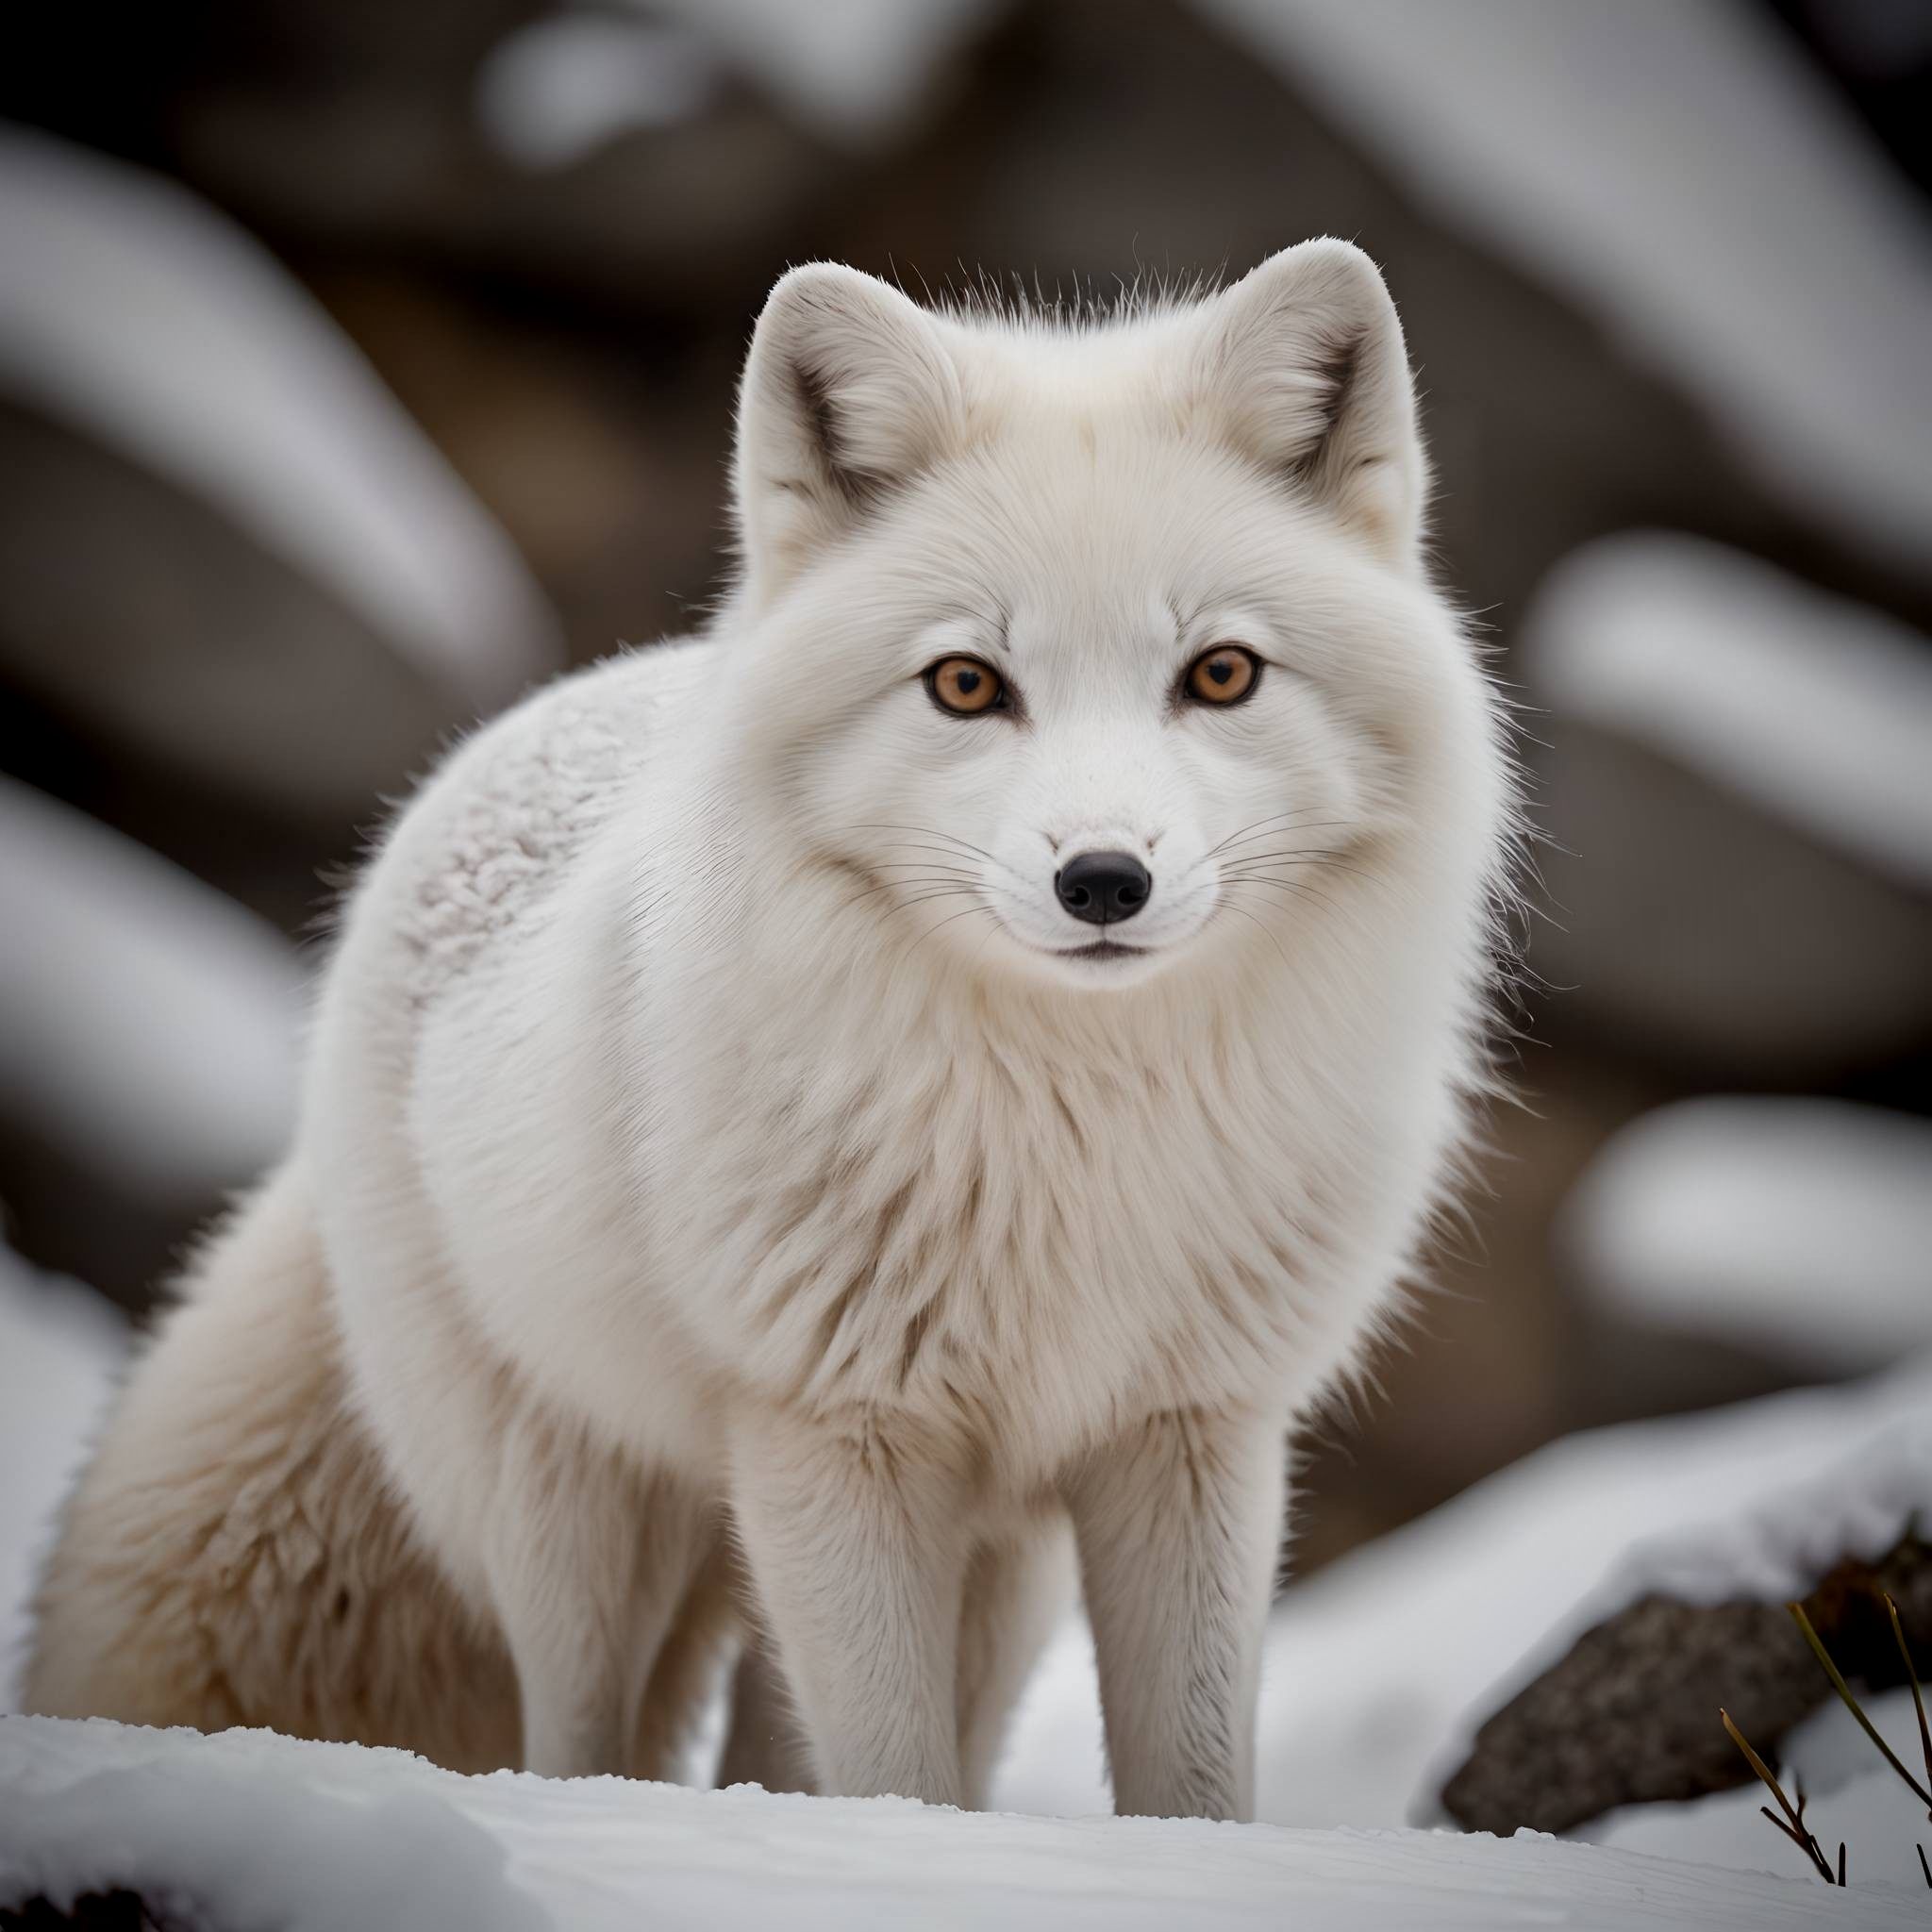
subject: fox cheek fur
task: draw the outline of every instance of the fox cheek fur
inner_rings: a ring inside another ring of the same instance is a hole
[[[1378,275],[1348,245],[1293,247],[1224,292],[1074,321],[923,310],[866,275],[819,265],[785,276],[758,324],[741,395],[735,474],[741,579],[706,637],[616,658],[542,691],[463,745],[398,820],[350,901],[319,1007],[298,1140],[285,1165],[195,1262],[73,1501],[44,1580],[27,1696],[40,1710],[399,1742],[457,1766],[669,1774],[719,1665],[740,1657],[724,1777],[966,1804],[982,1800],[1006,1716],[1076,1565],[1093,1631],[1119,1809],[1248,1816],[1257,1658],[1284,1517],[1286,1434],[1381,1328],[1457,1161],[1481,1051],[1514,810],[1496,703],[1421,560],[1424,469],[1402,335]]]

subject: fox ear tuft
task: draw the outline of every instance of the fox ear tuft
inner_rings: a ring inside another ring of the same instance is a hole
[[[1425,470],[1401,325],[1381,275],[1368,257],[1348,242],[1322,239],[1282,250],[1208,305],[1200,379],[1231,441],[1271,470],[1290,477],[1391,561],[1412,568],[1418,564]]]
[[[747,579],[755,602],[762,602],[814,555],[854,526],[882,500],[961,440],[963,418],[962,385],[939,323],[890,286],[848,267],[821,262],[791,270],[775,284],[757,325],[740,391],[734,472],[736,505]]]

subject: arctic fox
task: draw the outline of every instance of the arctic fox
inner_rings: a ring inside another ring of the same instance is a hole
[[[1325,240],[1288,249],[1225,291],[1068,320],[985,308],[932,313],[857,271],[812,264],[779,280],[757,325],[741,391],[734,477],[741,579],[705,637],[625,655],[550,687],[468,741],[398,818],[349,901],[318,1009],[293,1151],[195,1264],[73,1500],[44,1581],[26,1694],[39,1711],[394,1742],[456,1766],[662,1775],[730,1657],[743,1656],[723,1776],[962,1805],[982,1801],[1005,1719],[1076,1563],[1096,1647],[1116,1808],[1134,1813],[1250,1816],[1257,1660],[1284,1524],[1288,1432],[1382,1324],[1455,1166],[1480,1053],[1514,808],[1496,699],[1421,558],[1424,474],[1402,334],[1378,273],[1355,247]]]

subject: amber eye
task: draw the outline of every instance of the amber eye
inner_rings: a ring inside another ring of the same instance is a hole
[[[1236,703],[1250,695],[1258,680],[1260,668],[1258,659],[1243,646],[1223,643],[1202,654],[1190,667],[1183,681],[1186,695],[1209,704],[1225,705]]]
[[[985,662],[969,657],[953,657],[941,659],[927,669],[924,676],[930,695],[941,708],[958,715],[974,715],[1004,707],[1006,690],[998,674]]]

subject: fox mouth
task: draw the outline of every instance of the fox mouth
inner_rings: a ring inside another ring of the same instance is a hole
[[[1054,957],[1065,959],[1099,962],[1118,961],[1143,957],[1150,948],[1103,940],[1080,947],[1050,949]]]

